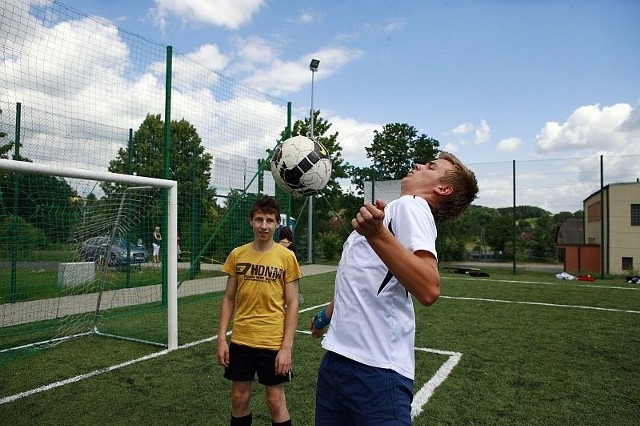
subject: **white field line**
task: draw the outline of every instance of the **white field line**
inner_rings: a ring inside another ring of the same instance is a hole
[[[472,281],[478,283],[482,282],[485,283],[504,283],[527,284],[535,284],[557,286],[567,287],[568,286],[584,288],[612,289],[623,290],[640,291],[640,287],[630,287],[606,286],[588,283],[584,283],[573,280],[558,280],[554,282],[524,281],[514,280],[490,279],[482,278],[468,278],[446,277],[442,277],[443,280],[452,279],[463,281]]]
[[[513,301],[496,299],[465,297],[447,296],[441,295],[440,298],[445,299],[462,300],[479,301],[496,303],[517,304],[532,305],[563,308],[569,308],[591,310],[627,313],[636,314],[640,314],[640,311],[609,308],[594,307],[590,306],[572,305],[537,302],[525,301]]]
[[[415,350],[418,351],[434,353],[440,355],[447,355],[449,357],[440,367],[436,372],[422,387],[414,396],[414,399],[411,405],[411,417],[412,421],[416,417],[421,414],[423,408],[434,393],[436,388],[444,382],[448,377],[453,369],[459,362],[463,354],[456,352],[444,351],[427,348],[417,348],[416,346]]]
[[[40,387],[6,397],[0,398],[0,405],[16,401],[30,396],[35,394],[42,393],[60,387],[94,377],[132,365],[168,354],[170,350],[163,350],[142,357],[100,369],[95,370],[91,372],[48,384]],[[448,376],[453,368],[460,361],[461,354],[454,352],[441,351],[427,348],[416,348],[416,351],[430,352],[442,355],[448,355],[449,359],[442,365],[436,373],[418,392],[415,396],[412,405],[411,413],[412,419],[419,415],[422,411],[423,406],[427,403],[429,399],[435,390]],[[211,342],[217,339],[217,335],[209,338],[199,340],[179,346],[176,350],[181,350],[189,348],[205,343]],[[311,307],[299,311],[302,313],[318,309],[329,304],[328,303]],[[297,330],[297,332],[305,334],[311,334],[309,330]]]
[[[0,398],[0,405],[11,402],[69,384],[110,372],[144,361],[168,354],[170,350],[163,350],[142,357],[80,375],[6,397]],[[448,352],[425,348],[416,348],[416,350],[448,355],[451,357],[444,363],[436,373],[436,375],[425,384],[415,396],[412,406],[412,418],[420,414],[423,405],[428,401],[436,387],[440,385],[459,361],[461,354],[454,352]],[[450,299],[481,301],[500,303],[537,305],[568,308],[574,308],[640,314],[640,311],[635,311],[593,307],[572,305],[563,305],[533,302],[524,302],[490,299],[462,297],[440,296],[441,298]],[[218,335],[179,346],[176,350],[186,349],[204,343],[214,341]],[[328,305],[327,303],[299,310],[301,314]],[[310,333],[307,331],[298,331],[302,333]]]
[[[10,396],[0,398],[0,405],[11,402],[39,393],[43,392],[93,377],[138,363],[144,361],[168,354],[169,350],[163,350],[145,356],[101,369],[98,369],[86,374],[79,375],[71,378],[56,382]],[[212,337],[192,342],[179,346],[176,350],[185,349],[205,343],[213,341],[217,339],[217,335]],[[328,305],[328,303],[307,308],[300,311],[302,313]],[[304,334],[309,332],[302,331]]]

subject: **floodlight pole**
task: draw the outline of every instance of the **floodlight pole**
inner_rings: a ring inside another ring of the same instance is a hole
[[[308,256],[308,263],[312,265],[313,261],[313,195],[310,195],[308,199],[308,236],[307,240],[308,244],[307,248]],[[314,76],[320,61],[316,59],[312,59],[310,63],[310,69],[312,73],[311,92],[310,124],[310,129],[309,134],[311,139],[314,140],[314,107],[313,103],[314,97]]]

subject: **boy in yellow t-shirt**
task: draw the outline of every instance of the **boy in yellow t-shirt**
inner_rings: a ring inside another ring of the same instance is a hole
[[[255,202],[250,213],[250,223],[255,237],[252,242],[236,248],[229,254],[221,270],[228,275],[225,292],[221,305],[219,329],[217,339],[217,359],[225,369],[224,377],[232,381],[231,402],[231,425],[250,425],[252,421],[250,404],[253,380],[256,372],[260,383],[265,386],[268,406],[273,425],[292,425],[286,404],[284,383],[291,380],[292,346],[298,319],[298,281],[302,275],[294,253],[274,241],[273,236],[279,225],[280,213],[279,205],[272,197],[264,195]],[[231,343],[227,344],[226,335],[233,317]]]

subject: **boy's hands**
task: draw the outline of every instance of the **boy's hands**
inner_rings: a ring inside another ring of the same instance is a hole
[[[384,229],[383,224],[385,203],[380,200],[376,200],[375,205],[368,203],[361,207],[355,218],[351,222],[353,228],[360,234],[366,237],[374,236],[379,233]]]
[[[225,338],[218,338],[216,348],[216,353],[219,364],[226,368],[229,364],[229,347],[227,343]]]
[[[278,352],[275,362],[275,373],[278,375],[286,375],[290,373],[292,368],[292,358],[291,354],[292,350],[289,348],[282,347]]]

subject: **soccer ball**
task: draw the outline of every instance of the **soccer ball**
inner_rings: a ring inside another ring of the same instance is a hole
[[[329,181],[332,169],[332,165],[329,153],[321,143],[304,136],[294,136],[284,141],[276,147],[271,162],[271,171],[276,184],[286,192],[296,196],[307,196],[315,194],[322,190]]]

